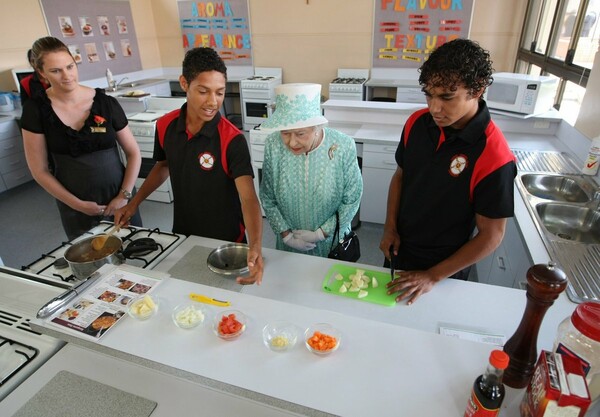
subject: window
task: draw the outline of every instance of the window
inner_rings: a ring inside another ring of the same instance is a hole
[[[539,75],[553,75],[559,78],[559,82],[554,107],[558,109],[569,123],[574,124],[577,117],[595,55],[599,47],[600,31],[600,0],[529,0],[515,67],[515,72]]]

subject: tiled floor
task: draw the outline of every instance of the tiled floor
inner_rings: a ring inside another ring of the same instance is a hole
[[[5,265],[16,268],[27,265],[37,259],[44,253],[48,252],[67,240],[61,224],[55,200],[38,185],[33,181],[0,194],[0,257]],[[380,266],[383,264],[383,256],[378,248],[380,239],[382,235],[382,225],[363,222],[357,230],[361,244],[361,263]],[[140,207],[143,223],[146,227],[158,227],[164,230],[171,230],[172,224],[172,205],[157,202],[145,201]],[[263,246],[267,248],[274,248],[275,242],[274,235],[265,219],[263,231]]]

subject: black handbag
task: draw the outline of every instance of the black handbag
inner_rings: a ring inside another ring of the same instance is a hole
[[[345,235],[343,239],[339,239],[339,213],[336,211],[336,225],[333,237],[331,250],[328,255],[328,258],[341,260],[343,261],[356,262],[360,257],[360,245],[358,235],[353,231],[351,231]],[[337,241],[337,244],[334,248],[334,245]]]

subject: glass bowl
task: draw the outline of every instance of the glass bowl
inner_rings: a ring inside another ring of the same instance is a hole
[[[133,298],[127,305],[127,311],[130,316],[138,320],[146,320],[150,318],[156,314],[158,310],[159,306],[159,301],[157,297],[153,297],[148,294]]]
[[[237,338],[246,331],[247,317],[241,311],[235,310],[227,310],[218,312],[214,317],[213,322],[213,332],[219,337],[225,340],[232,340]],[[222,331],[225,327],[226,331]]]
[[[323,356],[327,355],[337,350],[341,342],[341,332],[328,323],[318,323],[307,328],[304,334],[305,345],[309,351],[315,354]]]
[[[184,329],[192,329],[206,322],[208,314],[208,310],[201,306],[193,304],[182,304],[184,305],[179,305],[174,308],[172,314],[172,320],[177,327]]]
[[[262,333],[263,335],[263,342],[268,349],[277,352],[282,352],[290,350],[295,346],[299,332],[297,326],[291,323],[283,321],[276,321],[267,324],[263,329]]]

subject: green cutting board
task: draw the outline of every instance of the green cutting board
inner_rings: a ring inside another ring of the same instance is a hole
[[[341,264],[334,264],[328,271],[322,284],[323,291],[332,294],[363,301],[390,306],[396,305],[395,298],[398,294],[392,295],[387,294],[386,284],[391,281],[390,273],[368,270],[354,266],[350,266]],[[369,287],[364,290],[368,291],[368,295],[362,298],[358,298],[358,292],[352,292],[340,293],[339,289],[343,284],[343,282],[349,280],[349,276],[356,273],[357,269],[363,269],[365,274],[370,278],[376,277],[378,284],[378,288],[373,288],[369,282]],[[336,280],[335,276],[339,273],[345,278],[342,280]]]

